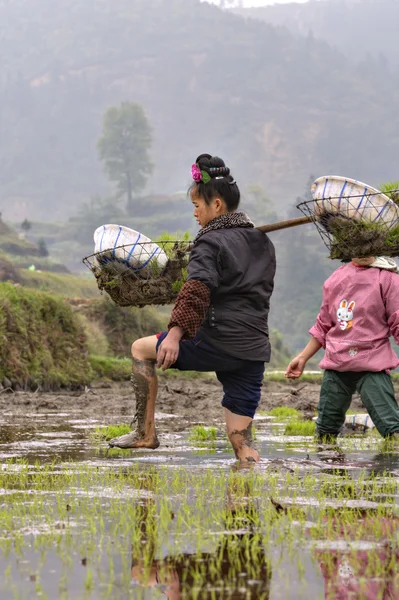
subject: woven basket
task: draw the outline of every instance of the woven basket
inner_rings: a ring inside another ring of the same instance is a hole
[[[187,275],[187,268],[191,243],[179,241],[158,242],[157,244],[168,257],[166,265],[164,261],[158,262],[153,250],[153,242],[136,243],[136,252],[139,268],[130,266],[128,260],[131,250],[131,246],[119,246],[114,249],[96,253],[83,259],[83,263],[93,272],[100,290],[106,292],[116,304],[123,307],[131,306],[162,305],[174,303]]]
[[[347,261],[355,257],[384,256],[399,256],[399,206],[390,198],[378,190],[358,181],[332,176],[320,178],[313,183],[312,190],[313,200],[301,203],[296,207],[314,222],[321,237],[330,252],[330,257]]]

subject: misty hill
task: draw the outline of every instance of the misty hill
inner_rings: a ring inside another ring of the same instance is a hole
[[[226,157],[240,183],[260,183],[277,204],[279,213],[300,193],[310,173],[336,172],[377,184],[397,175],[397,150],[399,145],[398,84],[380,65],[366,64],[362,70],[353,68],[342,54],[312,37],[302,38],[262,21],[243,18],[196,0],[56,0],[8,0],[0,3],[1,107],[0,136],[0,206],[6,219],[59,219],[76,213],[77,206],[94,194],[109,194],[110,189],[97,158],[96,142],[100,134],[102,116],[106,106],[128,100],[143,104],[154,131],[153,158],[156,167],[146,193],[169,194],[184,190],[190,181],[190,166],[197,154],[206,150]]]
[[[373,58],[378,62],[388,64],[395,69],[399,69],[399,45],[397,41],[397,30],[399,22],[399,2],[395,0],[311,0],[306,3],[277,4],[258,8],[234,9],[234,13],[263,20],[275,26],[283,26],[289,29],[292,33],[306,36],[310,33],[318,39],[325,41],[339,49],[351,60],[359,62]]]

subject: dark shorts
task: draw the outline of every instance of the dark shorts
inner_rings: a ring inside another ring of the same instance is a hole
[[[221,405],[235,414],[253,418],[259,403],[264,374],[264,361],[249,361],[236,358],[217,350],[202,340],[181,340],[178,360],[170,367],[182,371],[189,370],[201,372],[210,372],[214,371],[223,387],[224,395]],[[163,331],[158,337],[157,350],[168,333]]]

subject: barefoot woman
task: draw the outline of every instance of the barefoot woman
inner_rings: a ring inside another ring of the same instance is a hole
[[[154,422],[155,402],[158,388],[155,368],[203,371],[215,371],[224,391],[222,403],[225,413],[227,432],[237,458],[241,461],[259,461],[259,455],[252,442],[252,421],[260,399],[265,364],[270,358],[270,346],[268,332],[268,315],[275,271],[275,257],[273,245],[265,234],[257,230],[245,214],[237,211],[240,200],[240,191],[228,168],[220,158],[204,154],[199,156],[192,168],[193,183],[190,192],[195,217],[201,228],[196,238],[190,257],[187,280],[175,302],[167,332],[138,340],[132,345],[133,367],[132,379],[136,397],[137,430],[110,442],[110,446],[124,448],[155,448],[159,445]]]

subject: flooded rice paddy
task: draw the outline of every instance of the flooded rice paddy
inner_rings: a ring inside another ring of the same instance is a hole
[[[340,439],[338,447],[317,445],[312,437],[284,436],[286,421],[261,415],[256,421],[257,444],[263,459],[261,464],[251,469],[238,469],[221,427],[215,440],[195,443],[188,424],[174,432],[175,415],[160,414],[162,446],[156,451],[111,451],[95,432],[99,426],[122,421],[99,415],[80,419],[79,411],[51,411],[14,414],[11,410],[0,415],[0,599],[8,599],[206,599],[269,600],[298,599],[379,599],[399,598],[398,496],[399,452],[374,435]]]

